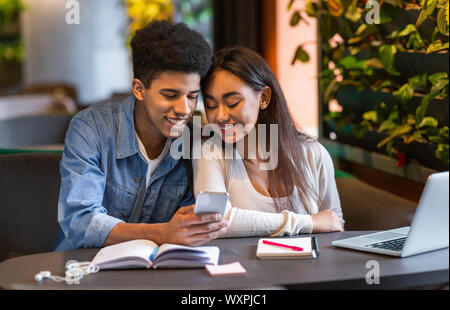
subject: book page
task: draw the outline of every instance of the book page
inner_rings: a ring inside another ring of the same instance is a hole
[[[164,254],[166,252],[178,250],[182,250],[187,252],[198,253],[200,254],[205,252],[204,247],[193,247],[185,246],[177,244],[173,244],[165,243],[160,246],[157,254],[155,257],[155,259],[160,256]]]
[[[162,244],[158,253],[153,261],[154,268],[159,267],[171,268],[180,267],[202,267],[208,264],[218,265],[220,251],[218,247],[212,246],[194,247],[190,247],[172,244]]]
[[[121,243],[109,246],[103,248],[97,253],[92,262],[102,268],[102,264],[103,265],[109,264],[114,262],[114,268],[120,267],[120,262],[124,262],[125,267],[127,261],[133,261],[134,264],[136,264],[140,261],[142,263],[138,264],[146,268],[150,263],[149,258],[153,251],[157,246],[153,241],[147,240],[139,239],[141,240],[134,240]]]

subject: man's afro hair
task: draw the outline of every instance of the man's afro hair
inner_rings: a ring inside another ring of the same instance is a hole
[[[172,71],[188,73],[198,73],[201,77],[205,76],[211,64],[212,51],[209,45],[201,34],[188,28],[184,23],[177,23],[173,24],[166,21],[152,21],[143,28],[137,31],[131,41],[132,57],[134,77],[141,80],[146,87],[150,87],[151,82],[159,74],[166,71]]]

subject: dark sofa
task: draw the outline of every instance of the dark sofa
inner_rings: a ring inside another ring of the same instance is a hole
[[[42,252],[52,251],[59,226],[57,222],[57,204],[60,185],[59,162],[61,158],[61,153],[33,153],[29,154],[16,154],[0,155],[0,261],[17,256]],[[354,177],[338,177],[337,181],[345,222],[345,230],[377,230],[409,225],[413,216],[416,204],[364,183]]]
[[[59,162],[62,155],[50,153],[33,153],[29,154],[22,154],[0,155],[0,260],[10,257],[41,252],[52,251],[59,226],[57,220],[57,203],[60,185]]]

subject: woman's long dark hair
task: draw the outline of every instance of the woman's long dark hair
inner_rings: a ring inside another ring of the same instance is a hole
[[[304,167],[307,159],[303,158],[302,145],[315,139],[297,129],[290,114],[285,97],[275,76],[266,61],[256,53],[244,47],[234,47],[218,51],[213,57],[213,64],[206,76],[202,81],[202,89],[204,94],[215,71],[224,70],[235,75],[259,93],[267,86],[271,88],[272,92],[270,102],[267,108],[259,111],[257,124],[278,124],[278,166],[273,170],[268,170],[269,182],[269,192],[273,198],[288,197],[288,204],[280,204],[279,199],[273,199],[278,211],[285,210],[295,210],[295,201],[292,194],[295,187],[300,199],[307,212],[311,215],[312,201],[318,202],[318,193],[314,190],[312,183]]]

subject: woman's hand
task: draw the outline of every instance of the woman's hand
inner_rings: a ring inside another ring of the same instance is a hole
[[[217,213],[205,214],[197,215],[193,213],[194,209],[194,205],[179,208],[170,221],[164,224],[161,243],[166,243],[181,244],[191,246],[199,246],[213,239],[216,239],[226,231],[228,225],[228,221],[221,221],[221,215]]]
[[[313,233],[320,233],[331,232],[342,231],[342,227],[341,222],[338,216],[331,210],[326,210],[319,212],[316,214],[311,215],[311,216],[313,223]]]

